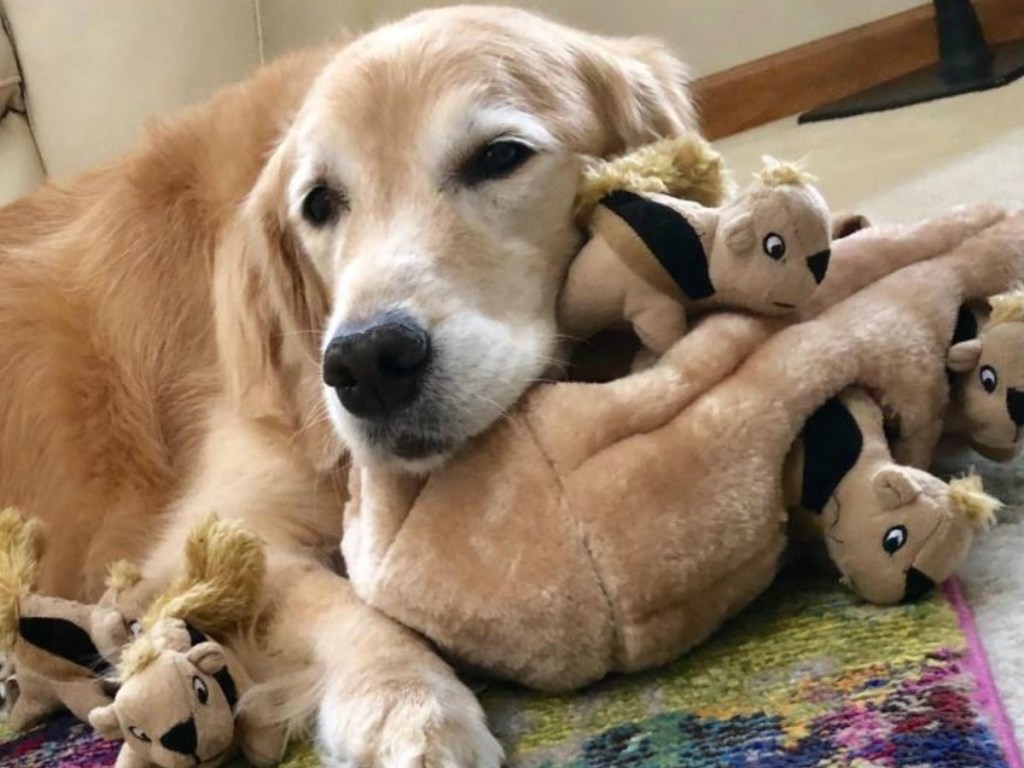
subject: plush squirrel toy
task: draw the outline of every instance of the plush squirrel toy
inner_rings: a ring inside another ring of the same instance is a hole
[[[116,764],[117,768],[190,768],[195,765],[216,766],[228,758],[237,745],[251,764],[261,766],[277,763],[286,744],[285,727],[271,721],[268,697],[259,695],[237,651],[228,646],[231,640],[240,641],[252,633],[265,580],[266,564],[262,542],[239,525],[212,517],[193,531],[186,545],[187,575],[153,603],[141,620],[142,632],[124,651],[117,673],[120,686],[112,703],[93,710],[87,719],[105,739],[125,738]],[[224,643],[213,640],[211,635],[224,639]]]
[[[799,166],[766,157],[754,183],[717,208],[729,187],[720,156],[702,139],[693,135],[650,145],[617,159],[595,163],[586,168],[578,199],[578,211],[591,237],[571,265],[559,304],[560,328],[573,337],[586,338],[626,318],[649,353],[660,356],[687,331],[687,313],[726,306],[772,316],[795,312],[824,280],[829,263],[831,222],[827,204]]]
[[[786,464],[784,479],[786,501],[796,530],[811,531],[824,540],[830,558],[841,573],[843,582],[868,602],[890,604],[918,600],[951,575],[964,560],[976,530],[989,528],[1001,503],[983,492],[980,478],[973,476],[953,480],[948,484],[926,472],[894,463],[884,434],[882,410],[866,392],[853,387],[831,399],[809,419]]]
[[[1024,429],[1024,287],[989,298],[990,313],[965,307],[961,311],[955,337],[947,358],[947,367],[952,373],[951,405],[945,421],[946,433],[965,437],[977,452],[994,461],[1008,461],[1020,454]]]
[[[92,709],[111,702],[111,687],[104,678],[119,659],[121,650],[131,637],[129,624],[119,611],[106,604],[88,605],[33,593],[43,546],[42,527],[38,520],[26,520],[12,508],[0,512],[0,648],[12,663],[16,688],[15,698],[7,721],[16,730],[27,729],[64,707],[84,721]]]

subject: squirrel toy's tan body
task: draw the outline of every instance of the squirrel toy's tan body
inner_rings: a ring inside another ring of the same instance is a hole
[[[828,277],[798,314],[783,319],[723,314],[704,318],[648,370],[604,384],[562,383],[540,385],[503,421],[472,442],[445,467],[425,477],[405,477],[366,467],[354,471],[342,547],[351,580],[363,600],[428,636],[447,653],[476,667],[541,689],[565,691],[616,671],[632,671],[665,663],[704,639],[771,584],[788,541],[783,466],[806,422],[826,401],[854,385],[871,392],[885,412],[897,415],[902,434],[890,445],[894,463],[916,467],[928,466],[950,397],[945,361],[961,304],[999,294],[1024,278],[1024,214],[981,205],[910,226],[873,226],[834,242]]]
[[[830,399],[810,417],[786,462],[784,481],[786,506],[800,529],[816,531],[844,582],[860,596],[874,603],[889,604],[918,600],[951,575],[963,563],[976,530],[987,528],[993,521],[998,502],[982,492],[980,479],[974,475],[947,483],[921,469],[895,463],[885,434],[882,410],[864,390],[853,387]]]
[[[799,167],[767,158],[755,182],[732,199],[716,207],[655,192],[638,193],[628,189],[613,190],[598,200],[585,224],[590,238],[570,267],[559,305],[559,325],[565,333],[581,340],[624,320],[629,322],[649,354],[661,355],[685,333],[688,316],[717,308],[737,308],[769,316],[793,313],[808,301],[825,278],[829,262],[831,221],[826,202]],[[613,168],[620,160],[606,161]],[[708,157],[718,157],[707,147]],[[693,142],[683,143],[689,151]]]
[[[33,592],[44,545],[41,526],[37,520],[25,521],[13,508],[0,512],[0,649],[6,655],[15,681],[8,692],[14,699],[7,721],[14,730],[26,730],[64,707],[84,721],[92,709],[110,703],[112,688],[103,681],[120,657],[121,650],[131,637],[129,625],[122,613],[109,604],[89,605]]]

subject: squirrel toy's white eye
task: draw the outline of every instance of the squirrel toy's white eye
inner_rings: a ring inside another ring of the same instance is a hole
[[[200,704],[204,705],[208,702],[209,692],[206,684],[199,676],[194,676],[192,679],[192,685]]]
[[[762,245],[764,251],[768,256],[774,260],[779,260],[785,255],[786,249],[786,245],[784,239],[776,233],[769,233],[764,237]]]
[[[145,743],[149,743],[151,740],[149,736],[145,732],[138,728],[134,726],[129,726],[128,730],[135,738]]]
[[[883,548],[888,554],[892,555],[904,547],[908,539],[908,533],[905,526],[899,525],[891,528],[885,533],[882,544]]]
[[[979,373],[979,378],[983,387],[987,393],[991,393],[995,391],[998,385],[998,376],[994,368],[987,365],[980,368]]]

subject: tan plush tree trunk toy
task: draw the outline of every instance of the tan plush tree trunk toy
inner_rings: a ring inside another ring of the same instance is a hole
[[[666,662],[702,640],[768,587],[788,539],[782,468],[805,423],[828,399],[857,384],[902,426],[891,452],[898,463],[920,467],[928,464],[950,395],[945,363],[961,303],[1001,293],[1024,277],[1024,216],[984,205],[911,226],[869,228],[835,242],[828,277],[796,318],[764,318],[724,314],[703,319],[651,369],[605,384],[565,383],[538,385],[507,418],[464,448],[447,466],[425,477],[394,476],[377,467],[354,470],[342,546],[352,583],[365,601],[426,635],[450,655],[496,674],[545,690],[570,689],[596,680],[610,672],[642,669]]]

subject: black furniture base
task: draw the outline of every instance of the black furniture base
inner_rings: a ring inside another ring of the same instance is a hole
[[[799,118],[800,123],[814,122],[897,108],[956,95],[999,87],[1024,75],[1024,42],[1015,42],[990,47],[993,55],[990,69],[979,75],[951,79],[940,74],[941,64],[936,64],[882,84],[803,114]]]

